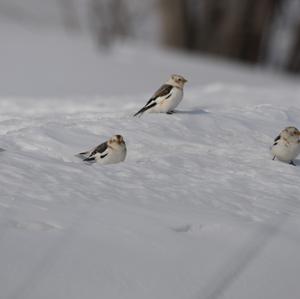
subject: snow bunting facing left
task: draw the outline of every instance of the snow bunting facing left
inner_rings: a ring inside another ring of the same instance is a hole
[[[159,88],[149,100],[144,107],[134,114],[134,116],[140,115],[141,116],[145,111],[159,113],[165,113],[172,114],[183,98],[183,90],[184,84],[188,81],[184,77],[175,74],[170,77],[168,81]]]
[[[126,156],[126,145],[122,136],[120,135],[115,135],[107,141],[103,143],[88,151],[83,152],[79,154],[79,156],[84,157],[83,161],[92,162],[99,162],[102,164],[112,164],[121,162],[125,160]]]
[[[280,133],[275,139],[271,151],[273,155],[273,161],[276,157],[279,161],[287,162],[290,164],[295,165],[294,161],[293,160],[297,157],[300,152],[300,142],[299,138],[300,136],[300,132],[297,128],[293,127],[288,127],[283,130]]]

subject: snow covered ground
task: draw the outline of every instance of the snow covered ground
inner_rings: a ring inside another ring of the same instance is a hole
[[[295,80],[224,62],[152,49],[140,45],[120,46],[110,54],[100,54],[85,40],[78,37],[67,38],[58,34],[43,35],[14,28],[7,31],[2,25],[3,36],[9,31],[0,50],[0,147],[7,150],[0,153],[0,299],[80,299],[84,298],[127,299],[183,299],[248,298],[297,299],[300,293],[299,277],[300,273],[300,200],[299,195],[300,159],[297,167],[271,160],[269,146],[282,128],[289,125],[300,126],[300,87]],[[149,114],[137,119],[132,116],[145,102],[156,88],[173,72],[183,74],[189,81],[186,87],[185,98],[175,115]],[[105,140],[114,134],[122,134],[127,142],[128,155],[126,162],[116,165],[87,165],[73,155]]]

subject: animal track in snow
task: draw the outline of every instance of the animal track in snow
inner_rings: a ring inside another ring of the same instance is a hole
[[[170,227],[171,230],[177,233],[186,233],[195,235],[205,233],[207,232],[210,233],[214,231],[225,230],[230,230],[230,228],[226,226],[227,227],[221,227],[221,225],[217,223],[213,224],[206,224],[208,225],[200,224],[184,224],[176,226]]]
[[[60,225],[52,223],[39,221],[32,221],[24,222],[12,221],[11,223],[12,227],[19,229],[22,229],[32,231],[48,231],[59,230],[63,229]]]
[[[187,225],[176,226],[178,227],[174,227],[170,228],[175,232],[180,233],[186,233],[190,231],[192,227],[190,224],[185,224]]]

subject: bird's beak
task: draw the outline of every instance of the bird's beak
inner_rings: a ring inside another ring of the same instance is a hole
[[[188,79],[187,81],[184,77],[183,80],[184,83],[188,82]]]
[[[296,135],[300,136],[300,131],[299,131],[295,133],[297,134]]]

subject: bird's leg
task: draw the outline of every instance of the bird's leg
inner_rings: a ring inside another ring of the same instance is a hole
[[[274,155],[275,156],[271,159],[274,160],[275,160],[276,156]]]
[[[296,165],[292,160],[288,163],[291,165],[296,166]]]

